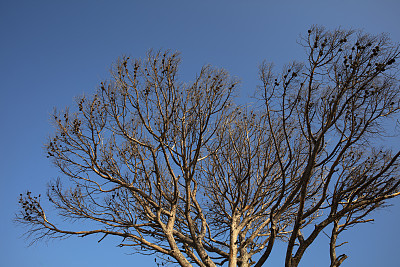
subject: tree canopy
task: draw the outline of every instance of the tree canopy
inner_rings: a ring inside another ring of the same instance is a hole
[[[306,53],[306,61],[289,63],[277,74],[271,64],[263,63],[259,69],[260,85],[255,91],[256,100],[252,105],[242,106],[235,104],[234,94],[239,82],[222,69],[204,66],[192,82],[182,83],[178,77],[179,53],[167,51],[150,51],[144,59],[121,58],[113,65],[111,80],[102,82],[95,95],[78,97],[75,111],[55,111],[52,117],[56,130],[46,145],[48,156],[69,181],[63,186],[60,178],[48,184],[47,200],[59,211],[58,217],[80,222],[79,230],[55,221],[43,208],[44,199],[29,192],[20,196],[21,209],[16,221],[29,227],[28,233],[34,242],[41,239],[77,236],[99,235],[99,241],[109,236],[121,237],[119,247],[128,246],[138,253],[157,255],[159,265],[170,264],[208,266],[224,265],[235,266],[261,266],[266,263],[276,242],[284,243],[286,247],[285,266],[298,266],[305,252],[322,232],[329,233],[331,267],[339,266],[348,256],[336,254],[338,236],[346,229],[372,220],[373,211],[384,206],[387,200],[400,194],[399,163],[400,152],[383,146],[378,138],[385,140],[388,132],[393,133],[400,108],[398,77],[399,46],[391,42],[386,34],[375,36],[352,30],[328,30],[315,25],[299,40]]]

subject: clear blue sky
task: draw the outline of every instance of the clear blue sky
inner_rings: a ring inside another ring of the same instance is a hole
[[[279,1],[257,0],[206,0],[198,1],[182,0],[142,1],[36,0],[0,0],[0,220],[0,266],[36,267],[125,266],[154,266],[154,258],[129,254],[130,250],[117,248],[118,240],[109,239],[98,244],[94,238],[72,238],[61,241],[52,241],[27,247],[27,242],[20,237],[24,229],[16,227],[12,221],[17,209],[18,195],[28,189],[37,193],[44,193],[46,184],[50,179],[61,175],[50,163],[45,156],[43,145],[47,137],[53,130],[49,122],[49,115],[54,107],[62,108],[72,105],[74,96],[92,93],[101,80],[108,78],[108,71],[111,64],[120,55],[127,54],[133,57],[142,57],[149,48],[181,50],[183,59],[182,78],[190,81],[205,63],[223,67],[242,80],[240,101],[246,102],[257,84],[257,66],[263,60],[273,61],[279,66],[292,60],[304,58],[302,49],[296,42],[300,33],[305,33],[311,24],[320,24],[332,29],[341,26],[348,28],[361,28],[370,33],[388,32],[395,42],[400,42],[400,0],[338,0],[334,1],[316,0],[283,0]],[[345,236],[350,243],[343,246],[349,257],[342,266],[398,266],[400,200],[396,200],[393,207],[375,213],[376,223],[351,229]],[[328,240],[322,237],[305,258],[301,267],[328,266]],[[283,266],[282,253],[277,246],[273,252],[277,254],[272,260],[272,266]]]

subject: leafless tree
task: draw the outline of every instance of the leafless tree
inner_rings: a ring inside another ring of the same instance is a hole
[[[58,179],[49,185],[48,198],[61,217],[77,221],[87,221],[78,230],[62,223],[57,223],[44,210],[40,196],[34,197],[30,191],[20,197],[21,210],[15,220],[30,227],[28,233],[34,241],[46,238],[99,235],[99,242],[107,236],[121,237],[120,246],[128,246],[140,253],[157,255],[159,265],[169,264],[209,266],[223,265],[236,266],[261,266],[266,263],[276,242],[286,243],[285,267],[298,266],[304,253],[321,233],[329,233],[331,267],[339,266],[348,256],[336,254],[338,235],[348,228],[371,220],[370,213],[386,204],[387,200],[398,195],[400,182],[398,170],[400,152],[379,147],[387,133],[391,132],[400,107],[397,79],[399,47],[391,43],[386,35],[372,36],[356,31],[335,30],[328,31],[321,27],[312,27],[301,40],[307,55],[307,62],[288,64],[280,75],[274,74],[272,66],[265,63],[260,66],[261,85],[257,91],[258,100],[252,106],[242,107],[233,105],[233,95],[238,83],[224,71],[204,66],[193,82],[184,84],[178,81],[179,54],[167,52],[150,52],[144,60],[121,59],[114,65],[111,81],[102,83],[94,97],[77,99],[78,112],[55,112],[53,117],[57,133],[47,143],[48,155],[69,181],[65,190]]]

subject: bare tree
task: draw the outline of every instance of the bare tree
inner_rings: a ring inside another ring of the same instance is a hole
[[[321,233],[329,232],[331,266],[339,266],[348,256],[336,254],[338,235],[350,227],[373,220],[368,216],[376,209],[385,206],[385,201],[400,194],[398,169],[400,152],[383,149],[377,140],[384,138],[400,109],[397,79],[399,48],[384,35],[372,36],[361,32],[340,30],[327,31],[320,27],[314,27],[300,40],[307,53],[307,62],[288,64],[280,75],[274,74],[272,66],[265,63],[260,66],[261,85],[257,91],[258,101],[254,106],[240,107],[233,104],[233,95],[238,82],[223,71],[205,65],[192,83],[180,83],[177,77],[179,58],[177,53],[150,52],[145,60],[120,59],[114,66],[111,81],[103,83],[92,98],[80,97],[77,102],[79,111],[71,114],[68,110],[54,113],[54,121],[57,131],[47,144],[48,155],[70,181],[64,191],[59,179],[50,184],[47,196],[63,218],[86,222],[79,231],[57,223],[44,212],[41,199],[28,192],[20,198],[22,208],[16,220],[31,227],[28,233],[34,240],[98,234],[101,242],[107,235],[121,237],[120,246],[128,246],[140,253],[157,255],[159,264],[212,266],[228,264],[232,266],[261,266],[267,262],[275,242],[284,242],[287,248],[285,266],[298,266],[304,253]]]

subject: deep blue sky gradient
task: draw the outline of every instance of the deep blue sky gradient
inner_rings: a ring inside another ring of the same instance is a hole
[[[300,60],[304,58],[303,49],[296,43],[301,33],[305,34],[311,25],[318,24],[328,27],[360,28],[373,34],[388,32],[395,42],[400,42],[400,1],[392,0],[339,0],[335,1],[313,0],[295,0],[269,1],[254,0],[152,1],[88,1],[0,0],[0,223],[0,266],[36,267],[125,266],[155,266],[153,257],[144,257],[136,254],[128,255],[131,251],[115,247],[120,240],[109,238],[98,244],[95,237],[81,238],[74,237],[61,241],[52,241],[27,247],[28,242],[19,236],[25,231],[11,222],[16,212],[19,194],[27,190],[44,194],[47,181],[61,175],[45,156],[43,145],[53,129],[49,121],[49,115],[55,107],[62,108],[73,105],[75,96],[93,93],[100,81],[108,78],[108,71],[113,61],[124,54],[134,57],[143,57],[149,48],[179,50],[182,54],[181,76],[183,81],[191,81],[204,63],[226,68],[232,75],[240,78],[242,82],[237,101],[247,103],[257,84],[257,66],[265,59],[274,63],[279,67],[295,59]],[[342,266],[398,266],[400,203],[398,199],[391,208],[375,213],[376,222],[351,229],[345,236],[349,243],[337,250],[350,256]],[[328,239],[322,236],[305,257],[301,267],[328,266]],[[283,266],[283,250],[275,246],[270,266]]]

